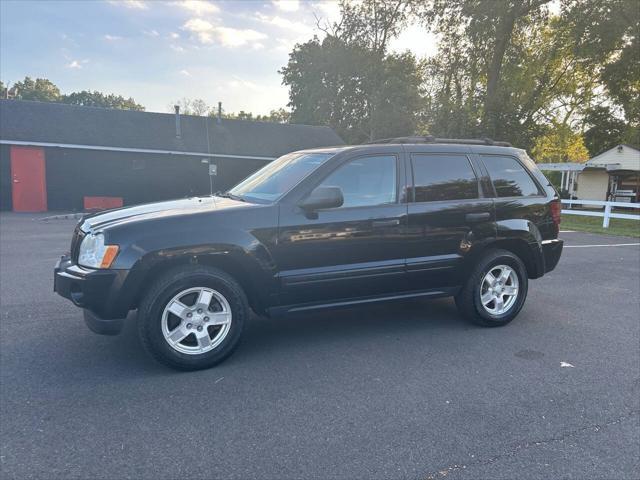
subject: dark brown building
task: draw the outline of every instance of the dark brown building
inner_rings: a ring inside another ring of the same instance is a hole
[[[209,163],[217,165],[214,190],[224,190],[275,158],[295,150],[344,144],[337,134],[328,127],[283,124],[121,110],[27,101],[0,100],[0,208],[4,210],[25,211],[45,211],[49,210],[80,211],[91,205],[133,204],[194,195],[204,195],[210,192]]]

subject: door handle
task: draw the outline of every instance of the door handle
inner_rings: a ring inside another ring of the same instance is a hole
[[[391,219],[387,220],[375,220],[372,222],[372,226],[375,227],[383,227],[396,226],[400,225],[400,220],[398,219]]]
[[[465,219],[467,222],[474,223],[485,221],[489,220],[491,218],[491,214],[488,212],[483,212],[481,213],[469,213],[465,215]]]

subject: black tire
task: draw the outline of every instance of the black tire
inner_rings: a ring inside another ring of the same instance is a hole
[[[138,310],[138,329],[142,344],[147,352],[158,361],[170,367],[181,370],[196,370],[209,368],[221,362],[231,355],[239,343],[245,321],[250,311],[246,296],[238,283],[227,273],[211,267],[195,265],[175,267],[165,273],[153,283],[140,304]],[[162,315],[166,306],[174,296],[185,290],[194,287],[203,287],[212,289],[224,296],[231,310],[231,321],[229,329],[221,343],[208,352],[200,354],[183,353],[173,348],[164,337],[162,330]]]
[[[512,321],[518,314],[523,306],[526,299],[528,288],[528,278],[526,268],[518,256],[509,251],[500,249],[493,249],[485,252],[478,258],[464,286],[455,298],[456,305],[460,313],[474,324],[486,327],[496,327],[505,325]],[[486,274],[498,265],[507,265],[514,270],[518,278],[518,293],[511,307],[504,313],[500,315],[493,315],[484,308],[481,301],[481,286]]]

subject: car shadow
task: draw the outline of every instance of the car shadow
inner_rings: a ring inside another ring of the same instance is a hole
[[[437,342],[439,336],[475,328],[460,317],[451,298],[434,300],[414,300],[306,313],[277,318],[263,318],[254,316],[247,322],[241,343],[233,355],[213,370],[216,376],[221,376],[230,370],[237,371],[258,367],[268,361],[273,365],[285,367],[292,354],[303,356],[310,349],[328,349],[334,351],[349,348],[364,350],[373,343],[384,342],[390,338],[402,341],[418,336],[424,339],[424,343]],[[156,375],[164,377],[182,374],[158,363],[148,356],[142,346],[137,333],[136,312],[131,312],[120,335],[112,337],[100,336],[86,330],[58,345],[49,343],[51,358],[56,358],[55,366],[49,363],[34,371],[46,376],[49,369],[67,372],[65,382],[73,381],[93,383],[115,382]]]
[[[241,344],[234,356],[234,362],[252,362],[276,350],[280,355],[289,350],[297,351],[312,346],[332,345],[337,342],[348,344],[357,349],[359,343],[365,345],[391,336],[398,337],[420,335],[428,338],[439,332],[448,332],[474,328],[460,317],[452,300],[448,299],[418,300],[400,301],[381,304],[297,314],[281,318],[253,318],[247,327]]]

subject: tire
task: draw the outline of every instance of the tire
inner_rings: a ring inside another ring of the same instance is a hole
[[[475,263],[467,280],[461,291],[455,297],[456,306],[461,314],[474,324],[486,327],[493,327],[504,326],[513,320],[518,314],[523,306],[526,299],[528,288],[528,278],[526,268],[522,261],[510,251],[499,249],[492,249],[482,254]],[[506,281],[499,281],[491,287],[487,288],[491,283],[491,279],[506,272],[511,273]],[[486,302],[490,298],[494,299],[484,306],[483,300]],[[518,292],[510,297],[506,292]],[[501,299],[504,312],[499,308]],[[487,276],[491,271],[491,277]]]
[[[138,329],[142,344],[147,352],[158,361],[170,367],[181,370],[196,370],[209,368],[221,362],[231,355],[238,345],[245,321],[250,311],[246,296],[238,283],[229,275],[221,270],[204,266],[190,265],[173,268],[165,273],[153,283],[138,307]],[[190,304],[192,298],[194,303]]]

